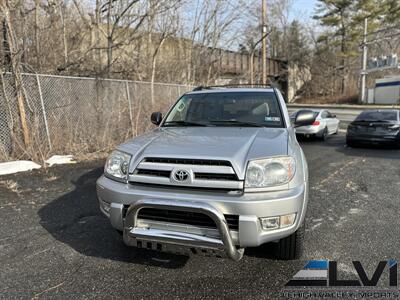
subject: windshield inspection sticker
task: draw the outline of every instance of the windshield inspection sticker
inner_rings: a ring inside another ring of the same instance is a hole
[[[185,109],[186,106],[184,102],[183,102],[180,104],[179,105],[177,108],[178,111],[181,112]]]
[[[280,117],[265,117],[265,121],[276,122],[280,122]]]

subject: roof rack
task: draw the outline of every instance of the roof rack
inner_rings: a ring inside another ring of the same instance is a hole
[[[209,90],[213,89],[228,88],[275,88],[275,86],[268,84],[226,84],[228,85],[224,85],[204,86],[198,86],[193,89],[193,91]]]

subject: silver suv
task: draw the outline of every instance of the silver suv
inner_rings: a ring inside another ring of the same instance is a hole
[[[97,192],[101,210],[110,220],[112,226],[123,234],[123,240],[127,245],[165,251],[174,251],[178,248],[184,248],[195,253],[224,254],[235,260],[241,260],[245,247],[254,247],[270,242],[276,242],[276,256],[281,259],[294,259],[299,257],[302,247],[304,228],[303,222],[305,217],[308,199],[308,172],[306,159],[298,143],[281,92],[274,88],[196,88],[183,95],[163,118],[160,112],[152,113],[151,121],[159,126],[149,133],[120,144],[107,160],[103,176],[97,180]],[[295,126],[310,125],[314,120],[314,115],[307,112],[296,114]]]

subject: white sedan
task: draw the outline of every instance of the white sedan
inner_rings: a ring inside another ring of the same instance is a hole
[[[296,132],[297,135],[302,135],[308,137],[317,137],[323,140],[325,140],[328,136],[333,134],[337,134],[339,129],[339,119],[336,118],[336,115],[332,114],[327,110],[302,109],[295,112],[291,114],[292,121],[296,116],[299,111],[312,111],[315,115],[315,120],[312,125],[297,127]]]

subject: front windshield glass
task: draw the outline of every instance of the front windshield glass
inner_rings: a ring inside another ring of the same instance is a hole
[[[175,105],[164,122],[163,126],[236,126],[265,127],[283,127],[284,123],[279,104],[274,92],[218,92],[214,93],[188,94],[182,97]]]

